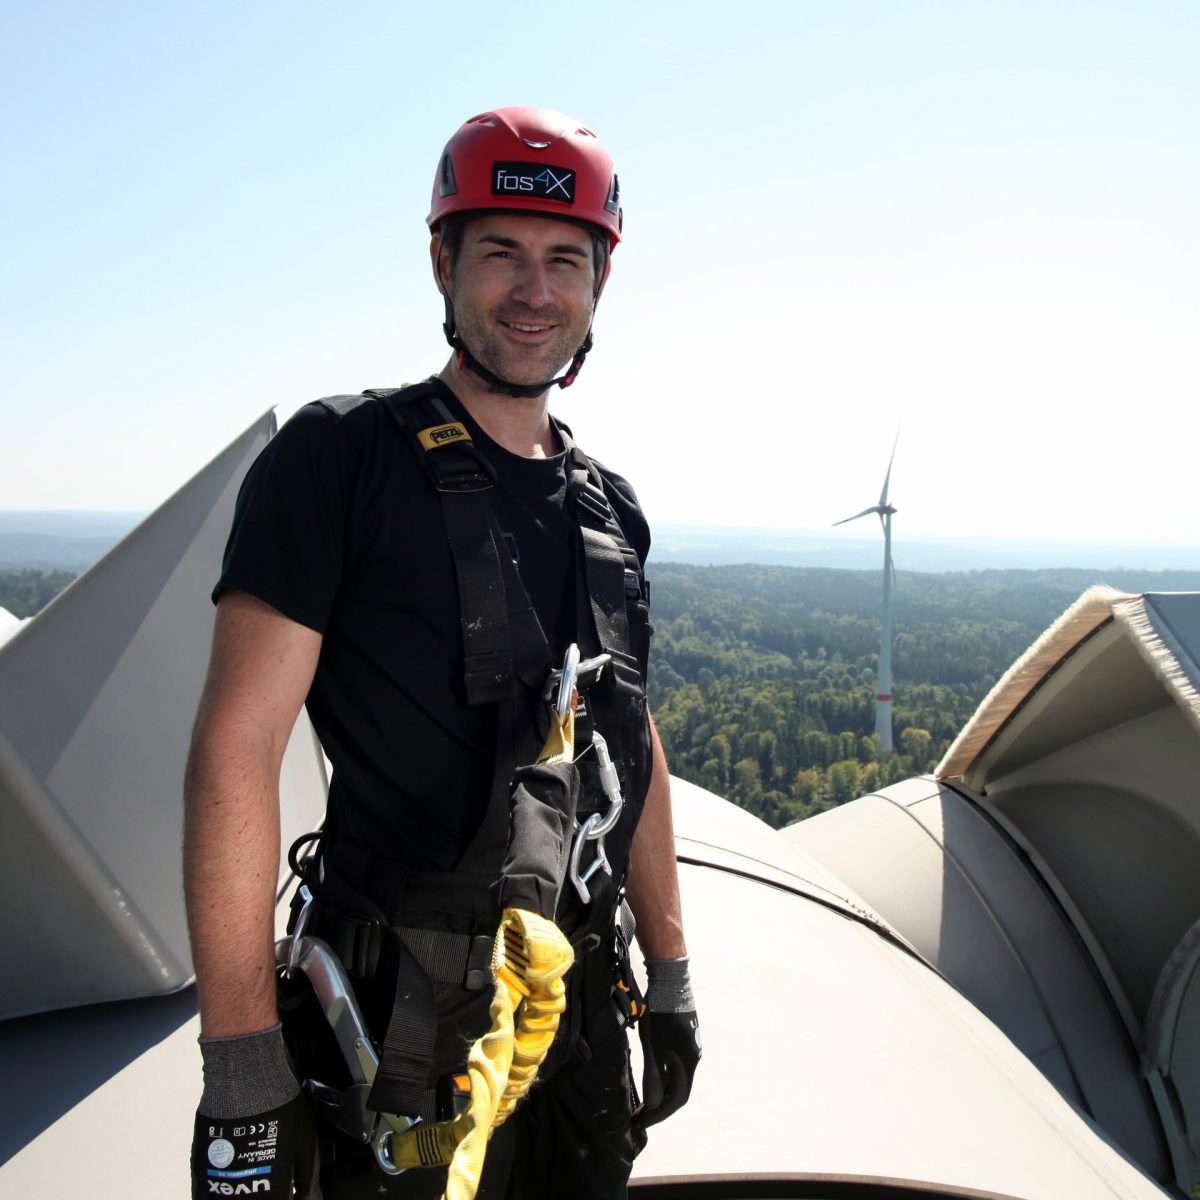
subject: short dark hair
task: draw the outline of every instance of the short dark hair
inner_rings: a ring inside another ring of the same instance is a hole
[[[441,247],[448,252],[453,269],[462,246],[463,232],[468,221],[476,216],[486,215],[491,209],[449,214],[440,221],[438,228],[441,238]],[[594,271],[598,287],[603,282],[609,258],[609,235],[598,227],[583,221],[572,221],[565,217],[559,218],[577,226],[589,234],[592,242]],[[508,212],[512,210],[494,210],[498,212]]]

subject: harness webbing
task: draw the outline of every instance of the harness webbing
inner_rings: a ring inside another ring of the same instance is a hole
[[[509,816],[507,799],[514,763],[509,758],[518,744],[517,727],[527,711],[519,696],[540,694],[551,668],[550,649],[494,514],[491,494],[497,483],[495,471],[428,382],[403,389],[378,389],[364,393],[381,401],[402,432],[420,448],[422,461],[441,502],[457,584],[467,704],[496,706],[497,746],[492,792],[481,826],[456,868],[465,881],[482,875],[490,884],[507,840]],[[579,531],[579,638],[583,642],[587,624],[594,625],[597,649],[612,656],[610,680],[617,693],[641,695],[644,684],[631,639],[626,602],[642,596],[640,567],[603,490],[601,476],[561,425],[556,426],[568,454],[568,502]],[[425,1090],[437,1023],[430,978],[418,958],[440,957],[438,931],[431,931],[415,955],[383,918],[379,969],[397,979],[394,1001],[369,1102],[372,1110],[415,1115]],[[346,879],[352,889],[367,891],[365,862]],[[332,847],[335,866],[351,849]],[[361,910],[361,900],[344,904],[346,911]],[[593,915],[606,906],[599,900],[592,905]]]
[[[592,618],[602,650],[613,655],[612,672],[619,687],[627,691],[636,691],[642,688],[641,672],[632,651],[626,601],[641,595],[641,578],[637,556],[626,540],[606,495],[600,485],[598,472],[564,429],[559,428],[571,462],[567,494],[577,519],[582,547],[583,572]]]
[[[475,447],[466,428],[455,420],[437,396],[427,393],[419,397],[404,397],[404,390],[367,392],[385,401],[387,409],[407,435],[415,433],[424,452],[423,461],[440,496],[459,589],[461,626],[464,654],[464,678],[469,706],[505,701],[513,692],[513,655],[502,557],[509,555],[491,517],[491,505],[483,495],[495,486],[495,472]],[[407,404],[418,408],[423,422],[431,412],[438,422],[414,429]],[[394,401],[402,397],[408,402],[404,407]]]
[[[542,631],[512,626],[524,589],[494,517],[490,494],[496,483],[496,473],[472,442],[468,431],[425,384],[403,389],[377,389],[364,393],[381,399],[400,428],[420,444],[424,464],[441,498],[458,585],[464,657],[464,680],[470,706],[512,699],[517,676],[536,684],[533,660],[542,668],[549,663],[549,651]],[[631,649],[626,600],[640,595],[641,579],[637,554],[629,545],[601,484],[600,474],[561,424],[555,426],[568,454],[568,500],[579,527],[584,580],[600,651],[613,655],[613,674],[622,691],[636,691],[642,688],[641,672]]]
[[[437,1014],[432,985],[427,975],[414,956],[405,946],[396,930],[384,926],[383,931],[383,951],[381,955],[381,968],[385,969],[385,962],[395,954],[396,983],[391,1012],[380,1051],[379,1067],[368,1098],[368,1104],[374,1111],[415,1116],[420,1114],[435,1043]]]

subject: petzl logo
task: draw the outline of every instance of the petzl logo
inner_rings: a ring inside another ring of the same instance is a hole
[[[419,440],[426,450],[431,450],[454,441],[470,440],[467,430],[459,423],[455,422],[431,427],[421,430],[418,435]]]
[[[575,203],[575,171],[567,168],[526,162],[496,162],[493,169],[492,182],[492,194],[500,196],[519,195],[560,201],[567,204]]]

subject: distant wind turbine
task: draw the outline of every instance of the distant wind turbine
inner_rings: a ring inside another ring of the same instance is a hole
[[[895,572],[891,550],[891,516],[897,509],[888,503],[889,481],[898,437],[897,433],[878,503],[848,518],[835,522],[835,526],[855,520],[872,513],[879,514],[884,536],[883,606],[875,730],[879,740],[879,753],[891,753],[893,749],[892,723],[891,632],[891,587]]]

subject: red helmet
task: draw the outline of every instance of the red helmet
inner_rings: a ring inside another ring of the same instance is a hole
[[[467,120],[449,141],[443,153],[433,187],[431,207],[427,222],[432,232],[448,214],[480,210],[514,210],[567,218],[597,226],[608,234],[610,253],[620,239],[622,222],[618,182],[611,159],[596,135],[569,116],[545,108],[509,107],[483,113]]]

